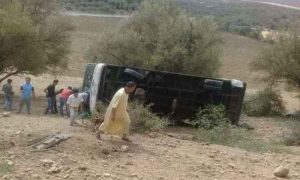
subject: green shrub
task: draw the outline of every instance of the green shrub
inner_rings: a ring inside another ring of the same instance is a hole
[[[226,118],[225,107],[222,105],[216,105],[218,106],[212,105],[208,105],[203,108],[200,108],[198,113],[196,114],[196,118],[192,121],[192,125],[198,127],[206,129],[212,129],[215,127],[220,126],[224,126],[229,125],[229,120],[230,119]]]
[[[13,171],[14,167],[13,165],[10,165],[5,162],[3,163],[0,162],[0,176],[3,175],[4,175]]]
[[[197,140],[206,142],[214,144],[218,144],[233,147],[237,147],[248,151],[257,152],[277,152],[279,153],[284,152],[288,152],[286,153],[290,152],[284,148],[285,147],[281,144],[270,142],[266,142],[262,139],[260,138],[252,131],[240,128],[235,128],[228,126],[220,126],[209,130],[207,129],[202,128],[198,129],[196,133],[194,135],[194,139]]]
[[[250,96],[246,101],[244,105],[244,110],[247,115],[252,116],[268,116],[281,115],[285,112],[285,108],[284,103],[281,96],[275,91],[270,88],[267,88],[262,91],[260,91],[255,94]]]
[[[129,111],[131,122],[131,130],[134,132],[143,133],[149,131],[161,130],[161,129],[165,128],[168,124],[168,120],[165,118],[161,118],[156,115],[149,110],[149,107],[145,107],[140,104],[136,103],[132,103],[131,102]]]
[[[285,139],[284,141],[285,145],[290,146],[300,146],[300,127],[298,126],[296,127],[294,127],[291,134],[286,138]]]

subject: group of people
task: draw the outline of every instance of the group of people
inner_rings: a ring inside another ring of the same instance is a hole
[[[128,136],[130,125],[130,119],[128,113],[127,107],[128,99],[129,95],[135,92],[136,87],[136,83],[131,81],[132,82],[127,82],[126,86],[118,90],[113,97],[106,111],[103,123],[102,123],[98,129],[96,137],[100,140],[102,133],[106,133],[114,135],[118,135],[122,136],[122,140],[129,141]],[[70,119],[70,125],[73,126],[77,123],[75,120],[78,115],[79,110],[84,111],[88,110],[89,100],[89,93],[87,92],[79,93],[79,89],[74,89],[71,87],[64,88],[57,91],[55,89],[59,81],[55,79],[52,84],[51,84],[43,90],[46,94],[47,100],[47,106],[44,113],[46,116],[49,112],[54,114],[58,113],[56,103],[56,96],[59,95],[60,113],[62,116],[67,115]],[[31,78],[26,76],[25,82],[20,88],[20,105],[17,113],[21,113],[24,105],[26,105],[27,114],[31,114],[31,101],[35,96],[35,92],[34,88],[31,84]],[[4,105],[7,112],[12,110],[13,99],[14,93],[12,85],[12,79],[8,79],[6,84],[3,86],[2,90],[4,93],[5,101]],[[66,110],[64,114],[64,112],[64,106]]]

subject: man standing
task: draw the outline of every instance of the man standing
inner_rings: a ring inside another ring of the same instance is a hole
[[[132,94],[135,90],[136,86],[136,82],[128,82],[125,87],[118,90],[112,99],[107,110],[105,114],[104,121],[101,125],[99,129],[100,131],[97,132],[97,138],[101,140],[100,133],[101,132],[107,133],[109,134],[122,136],[122,139],[126,141],[130,141],[127,136],[129,132],[130,122],[131,124],[130,119],[127,111],[127,107],[129,94]]]
[[[66,113],[68,117],[69,115],[69,110],[67,104],[66,104],[69,97],[73,92],[72,89],[72,87],[68,86],[70,87],[66,88],[61,91],[59,100],[60,102],[60,112],[61,116],[64,116],[64,106],[66,106]]]
[[[48,113],[50,109],[52,115],[53,113],[54,115],[53,107],[55,102],[56,102],[55,100],[56,96],[55,91],[55,87],[58,83],[59,81],[56,79],[55,79],[52,84],[51,84],[45,89],[44,90],[45,94],[46,92],[47,102],[47,106],[44,113],[46,116]]]
[[[12,85],[12,79],[8,79],[6,84],[3,86],[2,91],[4,92],[5,100],[5,110],[7,111],[11,111],[12,109],[13,96],[14,94],[13,89],[11,83]]]
[[[20,113],[22,110],[25,103],[26,105],[27,113],[30,114],[31,106],[31,101],[32,97],[35,97],[34,87],[32,86],[30,82],[31,82],[31,78],[30,77],[26,77],[25,80],[26,83],[21,86],[20,90],[21,94],[20,107],[18,112],[16,113]]]
[[[74,89],[73,92],[74,93],[70,96],[69,97],[67,101],[67,106],[69,107],[70,113],[70,126],[75,126],[73,125],[77,124],[75,120],[78,115],[78,111],[80,107],[83,102],[83,98],[78,94],[78,89]]]

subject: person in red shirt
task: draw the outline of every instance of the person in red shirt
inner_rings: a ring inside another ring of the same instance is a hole
[[[66,106],[66,115],[69,116],[69,110],[67,105],[66,104],[67,101],[70,95],[73,93],[72,89],[73,88],[69,86],[68,88],[64,88],[60,94],[60,99],[59,97],[60,103],[60,112],[63,117],[64,115],[64,106]]]

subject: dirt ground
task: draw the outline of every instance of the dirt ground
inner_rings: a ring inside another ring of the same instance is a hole
[[[165,133],[154,133],[146,135],[132,134],[131,138],[134,142],[130,143],[124,142],[115,137],[104,136],[102,141],[97,141],[94,134],[90,129],[83,127],[70,127],[68,119],[52,116],[45,117],[41,116],[11,115],[12,117],[4,118],[0,118],[0,162],[11,161],[14,165],[14,170],[3,178],[28,180],[37,179],[72,179],[76,180],[87,179],[162,179],[210,179],[215,180],[228,179],[278,179],[272,175],[274,170],[278,165],[284,165],[290,167],[290,174],[289,179],[299,179],[300,165],[300,156],[298,155],[267,153],[254,153],[234,148],[195,142],[188,140],[183,140],[180,135],[184,136],[187,131],[175,129],[175,130],[170,129]],[[50,150],[44,151],[35,151],[30,147],[26,146],[33,140],[56,132],[62,132],[71,135],[71,138],[66,140]],[[42,161],[46,159],[53,161],[57,166],[60,171],[56,173],[47,173],[51,166],[44,166]],[[258,131],[264,131],[268,126],[258,124]],[[167,132],[177,132],[171,134]]]

